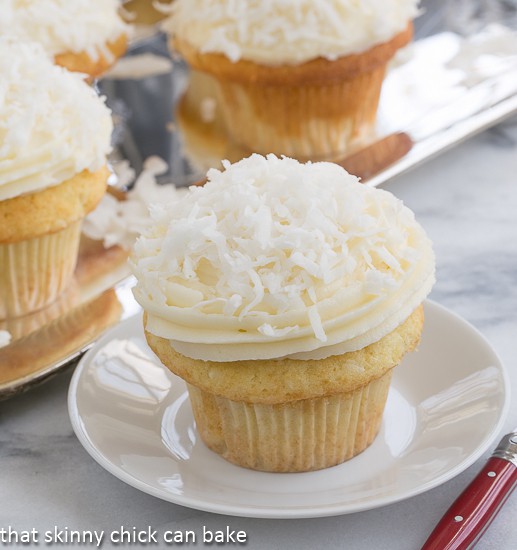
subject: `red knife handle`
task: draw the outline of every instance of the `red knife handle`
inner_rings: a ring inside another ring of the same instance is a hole
[[[422,548],[422,550],[465,550],[473,546],[486,529],[517,484],[517,466],[510,461],[502,458],[491,457],[482,470],[450,507],[436,527]]]

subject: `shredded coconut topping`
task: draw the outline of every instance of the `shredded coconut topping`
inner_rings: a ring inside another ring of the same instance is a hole
[[[39,45],[35,43],[19,43],[10,39],[0,38],[0,158],[0,200],[35,191],[60,183],[84,170],[96,171],[104,165],[109,151],[112,126],[110,111],[81,77],[54,65]]]
[[[242,58],[265,64],[300,63],[320,56],[332,59],[352,53],[359,53],[379,43],[385,42],[404,29],[417,14],[419,0],[249,0],[245,2],[230,0],[176,0],[169,9],[172,15],[163,23],[165,30],[187,41],[203,53],[222,53],[234,62]]]
[[[0,11],[0,36],[10,36],[19,41],[34,41],[40,43],[48,54],[52,56],[68,52],[78,53],[85,52],[93,59],[97,59],[100,52],[109,59],[112,55],[106,47],[106,43],[114,40],[123,34],[128,34],[130,28],[118,15],[119,0],[2,0]]]
[[[383,321],[399,311],[406,317],[423,300],[434,280],[434,258],[430,243],[410,210],[388,192],[365,186],[339,166],[329,163],[302,164],[292,159],[253,155],[233,165],[225,161],[223,171],[210,169],[205,187],[190,188],[189,193],[166,205],[154,205],[151,212],[154,224],[135,243],[132,266],[139,282],[134,294],[150,315],[148,330],[171,339],[175,348],[188,355],[193,352],[187,343],[206,344],[232,344],[233,350],[224,349],[221,359],[214,359],[214,350],[207,350],[211,360],[274,357],[343,343],[343,327],[348,341],[376,327],[380,319],[368,317],[379,314]],[[286,341],[291,343],[277,356],[279,346],[257,352],[257,343]],[[240,350],[241,343],[254,345],[252,358],[249,349]],[[402,302],[392,304],[394,296]]]
[[[150,225],[149,205],[154,202],[159,203],[165,203],[176,198],[187,191],[184,189],[178,189],[171,183],[161,185],[156,182],[156,176],[167,172],[168,166],[164,160],[158,157],[149,157],[144,163],[143,170],[136,180],[132,189],[126,193],[125,200],[118,200],[113,196],[109,194],[104,195],[98,206],[83,221],[82,232],[91,239],[102,241],[106,249],[116,244],[126,249],[130,249],[138,236]],[[119,179],[119,186],[124,187],[133,182],[135,173],[125,160],[118,165],[113,166]]]

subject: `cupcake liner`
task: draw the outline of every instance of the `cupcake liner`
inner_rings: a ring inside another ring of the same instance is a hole
[[[398,49],[406,45],[412,37],[412,26],[410,22],[406,28],[386,42],[374,45],[362,53],[346,55],[333,60],[320,57],[295,65],[264,65],[241,59],[234,63],[221,54],[199,52],[185,40],[175,37],[172,42],[193,68],[211,74],[218,83],[218,94],[227,131],[233,140],[256,153],[286,155],[302,160],[336,158],[362,145],[373,132],[381,88],[387,65]]]
[[[233,401],[210,393],[188,384],[188,390],[198,430],[202,439],[208,447],[232,463],[252,469],[273,472],[300,472],[322,469],[342,463],[363,451],[372,443],[379,430],[391,380],[392,368],[382,376],[352,392],[270,405]]]
[[[218,90],[222,111],[228,132],[232,139],[254,152],[282,154],[300,159],[334,157],[365,142],[373,132],[379,99],[386,68],[384,64],[345,79],[328,83],[300,85],[268,85],[259,86],[243,82],[218,80]]]
[[[0,319],[17,317],[37,311],[53,302],[66,289],[72,278],[77,259],[82,219],[56,232],[17,242],[0,244],[0,264],[3,268],[0,272]]]

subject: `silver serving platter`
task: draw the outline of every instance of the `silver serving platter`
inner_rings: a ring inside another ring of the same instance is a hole
[[[367,185],[381,185],[478,133],[517,113],[517,55],[517,37],[501,28],[489,29],[481,26],[474,35],[466,38],[450,31],[447,25],[447,10],[430,11],[417,20],[414,45],[399,58],[387,77],[380,102],[377,133],[369,147],[375,147],[388,137],[396,143],[401,136],[404,144],[396,158],[387,157],[386,163],[363,179]],[[113,72],[97,84],[112,109],[116,123],[112,164],[126,158],[138,174],[148,156],[157,155],[166,160],[170,169],[159,178],[161,182],[185,186],[202,179],[207,168],[220,165],[222,158],[236,160],[247,154],[226,139],[217,115],[217,107],[210,82],[201,75],[191,75],[183,62],[170,57],[164,35],[154,31],[133,41],[126,57]],[[108,327],[140,310],[131,293],[132,281],[122,255],[117,262],[107,263],[107,270],[81,286],[79,295],[70,308],[0,350],[0,399],[10,397],[28,389],[64,368],[74,364]],[[103,317],[95,313],[107,299],[110,305],[102,305]],[[40,351],[51,350],[46,361]],[[500,70],[482,71],[495,65]],[[205,116],[208,105],[210,117]]]

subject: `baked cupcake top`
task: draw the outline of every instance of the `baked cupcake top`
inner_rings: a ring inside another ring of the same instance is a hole
[[[0,201],[26,193],[34,192],[60,183],[85,170],[93,172],[101,168],[106,162],[106,156],[110,149],[112,123],[110,111],[92,89],[77,75],[54,65],[40,45],[33,43],[20,43],[3,37],[0,41],[0,151]]]
[[[112,55],[106,44],[127,33],[129,26],[119,17],[118,10],[120,4],[118,0],[2,0],[0,22],[0,36],[8,35],[20,41],[32,41],[40,43],[48,54],[52,56],[69,52],[75,53],[86,52],[90,58],[95,59],[101,54],[110,60]]]
[[[388,40],[406,28],[408,24],[418,13],[418,0],[249,0],[245,2],[236,2],[229,0],[176,0],[171,7],[171,15],[163,24],[164,29],[180,40],[184,40],[202,53],[222,53],[234,62],[243,59],[267,65],[296,64],[320,57],[331,59],[350,54],[359,53]]]
[[[339,166],[329,163],[299,163],[295,159],[255,155],[234,164],[224,162],[224,171],[210,170],[205,187],[192,187],[187,194],[167,205],[156,205],[151,209],[154,225],[137,240],[133,251],[132,268],[139,282],[133,293],[148,314],[146,330],[169,341],[176,351],[194,359],[225,361],[280,358],[318,359],[359,349],[377,341],[400,325],[427,296],[434,282],[434,256],[430,241],[410,210],[390,193],[365,186]]]

